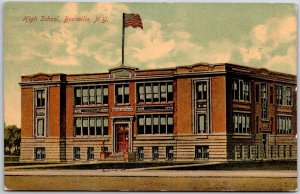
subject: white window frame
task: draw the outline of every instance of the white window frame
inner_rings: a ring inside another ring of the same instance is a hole
[[[75,86],[74,89],[74,106],[91,106],[104,105],[108,105],[108,94],[109,96],[108,85],[106,84],[103,84],[99,85],[87,85]],[[87,88],[87,104],[83,104],[83,89],[84,89]],[[97,89],[99,89],[100,87],[101,93],[101,101],[99,104],[97,101]],[[78,88],[80,92],[80,96],[81,100],[80,104],[76,104],[77,92]],[[90,99],[91,99],[90,93],[91,89],[94,89],[94,96],[93,94],[94,99],[94,103],[91,103]],[[107,102],[104,103],[104,99],[105,95],[107,98]],[[104,92],[105,88],[107,92]]]
[[[128,83],[122,83],[118,84],[115,84],[114,87],[114,100],[115,104],[120,105],[129,105],[130,103],[130,84]],[[122,94],[122,102],[117,102],[117,96],[118,90],[117,92],[117,87],[118,87],[121,86]],[[125,103],[125,95],[128,95],[128,102]],[[125,94],[126,90],[125,89],[127,85],[128,87],[128,94]]]
[[[293,116],[291,115],[278,115],[277,120],[277,134],[284,135],[292,135],[293,133]],[[290,126],[290,130],[289,132],[288,126]],[[284,128],[283,126],[284,124]]]
[[[91,137],[104,136],[108,136],[108,116],[78,116],[74,117],[74,128],[73,126],[74,132],[74,137],[85,137],[89,136]],[[83,135],[83,118],[87,118],[88,135]],[[90,127],[90,120],[92,117],[95,121],[95,125],[94,126],[95,130],[94,135],[91,135],[90,132],[91,128]],[[78,118],[81,122],[81,130],[80,135],[79,135],[76,134],[77,122],[76,122]],[[100,120],[101,128],[101,134],[97,134],[97,127],[99,127],[97,121]],[[105,131],[107,131],[107,134],[104,134]]]
[[[196,135],[206,135],[210,133],[211,132],[210,127],[211,126],[210,119],[211,110],[210,107],[211,89],[211,85],[210,79],[206,78],[200,79],[194,79],[193,82],[193,108],[192,106],[193,114],[193,133]],[[199,84],[204,83],[205,81],[206,89],[206,98],[198,99],[197,95],[198,95]],[[205,122],[205,128],[206,128],[204,133],[202,133],[198,130],[200,130],[199,115],[203,115],[201,114],[206,115]],[[200,107],[198,107],[198,105],[199,103]]]
[[[233,134],[245,134],[249,135],[251,132],[251,113],[249,112],[233,112]],[[245,127],[245,132],[244,130]],[[241,129],[240,127],[241,125]],[[237,128],[237,132],[236,130]]]

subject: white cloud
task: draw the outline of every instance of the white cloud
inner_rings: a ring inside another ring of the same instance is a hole
[[[129,50],[133,51],[133,58],[134,58],[141,62],[148,62],[152,60],[159,60],[165,57],[174,49],[175,45],[176,45],[174,40],[173,39],[169,39],[165,40],[166,38],[163,31],[161,30],[161,26],[158,22],[150,20],[144,20],[144,25],[147,26],[144,30],[139,29],[135,29],[134,33],[133,33],[128,36]]]
[[[60,15],[65,16],[71,17],[75,17],[78,16],[78,3],[73,2],[71,3],[67,3],[65,4],[60,12]]]
[[[296,29],[297,25],[296,17],[292,16],[287,16],[289,17],[279,18],[272,18],[268,20],[263,24],[260,24],[254,27],[251,32],[252,37],[251,37],[254,44],[261,43],[268,43],[276,47],[277,46],[282,43],[285,43],[290,41],[294,41],[296,38]]]
[[[287,51],[286,55],[278,55],[274,56],[270,59],[268,63],[265,67],[269,69],[271,69],[275,71],[287,73],[296,72],[296,62],[297,56],[296,47],[294,46],[290,46]]]

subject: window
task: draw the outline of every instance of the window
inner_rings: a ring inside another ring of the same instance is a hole
[[[195,105],[194,120],[195,126],[194,124],[193,132],[194,134],[198,134],[209,133],[209,107],[209,80],[197,80],[194,82],[195,100]]]
[[[90,88],[89,91],[89,104],[95,104],[95,88]]]
[[[88,91],[88,87],[84,87],[83,89],[82,87],[82,105],[88,105],[89,100],[88,96],[89,97]]]
[[[89,131],[89,135],[95,135],[95,132],[96,127],[95,123],[96,125],[95,120],[96,120],[95,117],[91,117],[89,120],[89,124],[90,130]]]
[[[95,135],[99,136],[108,135],[108,117],[77,117],[75,118],[74,129],[74,135],[77,136],[95,136]]]
[[[273,154],[274,150],[273,149],[273,145],[270,145],[270,158],[273,159]]]
[[[292,96],[291,97],[292,94],[291,87],[286,87],[286,98],[285,102],[287,102],[285,104],[289,106],[293,105],[292,104],[292,100],[291,102]]]
[[[173,83],[167,83],[167,101],[173,101]]]
[[[140,162],[141,161],[144,159],[144,148],[142,147],[138,147],[137,150],[137,158]]]
[[[82,118],[75,118],[75,136],[81,136],[82,121]]]
[[[197,82],[197,92],[196,97],[197,95],[197,100],[207,100],[207,82],[203,81],[205,82]]]
[[[282,105],[283,105],[283,102],[282,97],[283,99],[282,93],[283,87],[281,86],[277,86],[277,104]]]
[[[87,150],[87,159],[90,160],[94,160],[94,147],[88,147]]]
[[[250,101],[250,88],[249,90],[250,83],[247,81],[236,79],[234,79],[232,83],[232,90],[233,100],[242,101]]]
[[[153,134],[159,134],[159,116],[157,115],[153,115]]]
[[[167,116],[167,134],[173,134],[173,116]]]
[[[209,146],[195,146],[195,159],[208,159],[209,157]]]
[[[279,160],[280,156],[280,145],[278,145],[277,148],[277,157]]]
[[[239,134],[250,134],[250,114],[246,113],[234,113],[233,116],[234,129],[234,133]]]
[[[286,158],[286,145],[284,145],[283,148],[283,157]]]
[[[199,114],[198,117],[198,124],[197,133],[207,133],[206,117],[206,114]]]
[[[159,156],[159,151],[158,146],[153,146],[152,149],[152,160],[158,160]]]
[[[45,151],[45,147],[38,147],[36,148],[35,149],[35,160],[44,160],[46,157]]]
[[[174,148],[173,146],[167,146],[166,149],[166,159],[169,160],[173,160],[174,154],[174,150],[173,152]]]
[[[151,115],[147,115],[145,116],[146,124],[146,134],[152,134],[152,122]]]
[[[274,93],[273,88],[271,85],[270,90],[270,104],[273,104],[273,91]]]
[[[280,105],[291,106],[292,104],[292,88],[287,86],[277,86],[277,101],[278,105]]]
[[[257,146],[256,145],[252,145],[251,147],[250,145],[250,159],[254,160],[258,159],[258,151],[259,151]]]
[[[145,119],[143,115],[142,117],[138,117],[138,134],[143,134],[146,132],[144,131],[145,125]]]
[[[96,120],[96,135],[102,135],[103,127],[102,129],[103,123],[103,118],[101,117],[97,117]]]
[[[268,108],[267,93],[267,84],[265,83],[261,83],[261,109],[262,119],[267,119],[268,117]]]
[[[151,102],[152,100],[152,89],[151,84],[147,84],[145,85],[146,91],[145,89],[146,93],[146,102]]]
[[[138,127],[138,134],[173,134],[173,115],[139,115],[137,119],[138,120],[137,125],[138,123],[137,129]]]
[[[108,147],[101,147],[101,152],[107,153],[108,151]]]
[[[152,88],[153,86],[153,102],[159,102],[160,101],[159,94],[159,85],[160,84],[157,83],[153,84]]]
[[[292,145],[289,145],[289,157],[292,158]]]
[[[138,103],[142,103],[149,102],[147,103],[154,102],[160,103],[164,102],[168,102],[173,101],[173,83],[169,82],[159,82],[155,83],[141,83],[137,84],[137,89],[138,87],[137,94],[137,101]]]
[[[73,159],[75,160],[79,160],[80,158],[80,147],[73,147]]]
[[[104,104],[108,104],[108,86],[102,85],[104,86],[92,86],[76,87],[75,90],[75,105],[89,105]]]
[[[160,96],[161,102],[166,102],[167,100],[167,96],[166,91],[167,93],[167,88],[165,84],[161,84],[160,87],[160,93],[161,95]]]
[[[88,128],[89,130],[88,125],[88,119],[89,118],[85,117],[83,118],[82,119],[82,126],[83,136],[89,135],[88,134]]]
[[[39,107],[45,107],[45,90],[37,90],[36,93],[36,106]]]
[[[278,134],[292,134],[292,117],[290,116],[280,116],[279,115],[277,124]]]
[[[232,94],[233,96],[233,100],[238,100],[239,98],[239,84],[238,86],[239,82],[237,80],[233,80],[232,90],[233,90]]]
[[[108,87],[106,86],[97,86],[96,89],[96,103],[99,104],[108,104]]]
[[[208,89],[207,84],[209,82],[205,81],[200,81],[196,82],[196,96],[197,104],[197,108],[207,108],[208,92],[207,93]]]
[[[138,102],[145,102],[145,94],[144,85],[143,84],[141,85],[136,86],[138,87]]]
[[[256,90],[255,95],[255,99],[257,100],[255,100],[258,104],[259,100],[259,94],[260,96],[259,91],[259,85],[257,84],[256,83],[255,92]]]
[[[45,130],[44,123],[44,118],[37,118],[37,125],[36,136],[45,136],[45,131],[44,128]]]
[[[118,104],[124,104],[129,103],[129,86],[128,84],[125,84],[121,85],[115,85],[115,102]]]
[[[108,135],[108,117],[103,117],[103,135]]]
[[[82,98],[81,95],[81,88],[75,88],[75,105],[81,105]]]

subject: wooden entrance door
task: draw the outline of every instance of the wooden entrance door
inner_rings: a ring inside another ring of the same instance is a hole
[[[127,152],[129,149],[129,128],[128,124],[117,124],[115,125],[116,131],[116,140],[117,152]]]

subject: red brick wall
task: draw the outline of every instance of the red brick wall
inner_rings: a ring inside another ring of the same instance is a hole
[[[191,134],[192,132],[192,82],[190,78],[181,78],[177,79],[177,101],[176,99],[177,105],[177,134]]]
[[[212,122],[212,131],[213,133],[226,132],[226,78],[225,76],[215,77],[211,79],[211,107],[212,113],[211,118]]]
[[[73,137],[73,131],[74,119],[73,115],[74,109],[74,90],[73,86],[66,86],[66,119],[66,136],[69,137]]]
[[[33,89],[31,88],[22,88],[21,91],[21,116],[22,114],[21,121],[21,136],[24,137],[32,137],[33,135]]]
[[[49,129],[49,137],[59,137],[60,135],[60,107],[60,87],[58,86],[50,86],[49,89],[49,108],[49,125],[48,123]]]

